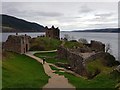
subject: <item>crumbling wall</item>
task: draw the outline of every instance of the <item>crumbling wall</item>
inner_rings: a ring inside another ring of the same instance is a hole
[[[93,61],[99,58],[104,58],[105,56],[105,52],[101,52],[103,51],[99,52],[98,52],[92,55],[84,60],[86,63]]]
[[[21,52],[21,47],[20,49],[21,45],[21,43],[20,45],[21,41],[20,38],[13,37],[11,34],[9,37],[8,35],[8,38],[6,42],[4,43],[3,48],[4,50],[11,51],[19,53]]]
[[[67,60],[68,60],[72,70],[77,73],[81,75],[87,75],[87,72],[85,64],[87,64],[87,63],[97,59],[98,58],[104,57],[105,51],[105,44],[102,43],[97,41],[90,41],[92,42],[88,45],[85,46],[89,48],[81,48],[73,49],[71,50],[64,47],[63,46],[59,47],[57,52],[58,56],[59,59],[63,59],[63,58]],[[84,58],[81,53],[87,53],[85,52],[89,53],[93,53],[91,52],[95,51],[95,54],[90,54],[92,55],[87,58]]]
[[[27,52],[29,49],[29,41],[30,37],[25,35],[12,35],[8,36],[8,38],[4,44],[3,45],[3,49],[9,51],[11,51],[22,54]]]
[[[103,42],[95,41],[91,40],[91,44],[90,45],[91,49],[97,52],[101,51],[105,52],[105,44],[101,43]]]
[[[75,53],[69,52],[68,57],[69,63],[72,69],[72,70],[81,75],[86,75],[87,73],[85,67],[84,59],[82,58],[83,57]]]
[[[57,50],[57,55],[59,56],[56,56],[60,59],[68,59],[68,55],[69,51],[68,49],[63,47],[64,46],[60,46]]]
[[[82,57],[81,55],[80,57],[80,55],[73,52],[72,52],[66,48],[62,47],[59,47],[57,52],[58,56],[59,59],[63,59],[63,58],[67,60],[68,60],[69,63],[72,70],[77,73],[81,75],[86,75],[87,72],[86,72],[84,60]]]

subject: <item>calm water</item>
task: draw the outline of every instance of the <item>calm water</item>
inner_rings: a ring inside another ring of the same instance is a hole
[[[88,40],[89,43],[91,39],[92,40],[100,41],[106,44],[109,43],[110,43],[112,51],[111,54],[113,54],[116,58],[117,60],[118,58],[118,34],[116,33],[93,33],[79,32],[61,32],[61,33],[60,37],[64,37],[65,34],[67,34],[72,38],[77,40],[81,38],[84,38]],[[32,37],[36,37],[44,34],[46,33],[19,33],[19,35],[23,35],[26,34]],[[8,36],[11,35],[15,35],[15,33],[3,33],[2,36],[2,40],[0,41],[6,41]]]

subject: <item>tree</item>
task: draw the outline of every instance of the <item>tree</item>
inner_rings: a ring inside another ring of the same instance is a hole
[[[77,41],[84,44],[88,44],[88,41],[86,39],[82,38],[81,38]]]
[[[112,53],[111,47],[110,43],[107,43],[106,46],[106,52],[109,53],[107,52]]]
[[[75,40],[74,35],[73,37],[72,35],[71,40]]]
[[[64,40],[67,40],[67,42],[70,38],[71,37],[67,34],[64,34]]]

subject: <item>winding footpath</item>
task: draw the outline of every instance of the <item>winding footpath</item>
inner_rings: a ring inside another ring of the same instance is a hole
[[[49,65],[49,63],[45,62],[45,64],[43,64],[44,70],[47,75],[51,77],[50,78],[48,82],[48,84],[46,84],[43,88],[43,90],[50,90],[51,88],[51,90],[55,89],[56,90],[56,89],[63,90],[75,90],[75,87],[69,83],[67,78],[64,77],[64,75],[59,75],[54,73],[54,70],[51,69]],[[43,60],[33,55],[35,53],[37,52],[34,52],[27,52],[26,55],[36,60],[41,63],[42,63]],[[57,50],[52,50],[54,51],[48,51],[49,52],[53,52]],[[36,51],[38,52],[42,52],[40,51]],[[47,52],[45,51],[41,51],[43,52]]]

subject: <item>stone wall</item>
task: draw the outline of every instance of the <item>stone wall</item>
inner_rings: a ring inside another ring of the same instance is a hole
[[[68,55],[69,51],[68,49],[63,47],[64,46],[60,46],[57,50],[57,55],[59,56],[56,56],[60,59],[68,59]]]
[[[74,49],[70,50],[72,49],[68,49],[64,47],[63,46],[59,47],[57,52],[58,56],[59,59],[63,59],[63,58],[67,60],[68,60],[72,70],[77,73],[81,75],[87,75],[88,73],[86,69],[86,64],[92,61],[97,59],[98,58],[102,58],[100,57],[104,58],[105,56],[105,44],[102,43],[98,41],[91,41],[91,43],[86,45],[86,47],[82,48],[78,48]],[[85,56],[86,55],[88,56]]]
[[[84,59],[79,55],[75,53],[71,52],[69,52],[68,57],[69,63],[73,71],[83,76],[87,75],[87,70],[86,72],[85,66]]]
[[[99,59],[97,58],[101,59],[100,58],[104,59],[106,56],[105,52],[101,51],[94,53],[96,52],[93,53],[89,52],[85,55],[91,54],[86,58],[85,59],[82,53],[75,50],[74,52],[74,50],[70,50],[62,46],[58,48],[57,54],[59,59],[64,59],[68,60],[69,63],[72,70],[77,73],[84,76],[88,74],[87,70],[86,69],[86,64],[93,61]],[[105,60],[104,62],[106,62]]]
[[[9,51],[11,51],[22,54],[27,52],[29,49],[29,41],[30,37],[26,35],[12,35],[8,36],[8,38],[4,44],[3,45],[3,49]]]
[[[59,60],[60,59],[64,59],[68,60],[69,63],[72,70],[77,73],[81,75],[86,75],[87,73],[85,68],[85,64],[83,59],[82,56],[81,57],[78,53],[77,55],[76,53],[69,50],[68,49],[61,46],[62,47],[59,47],[57,52]]]

